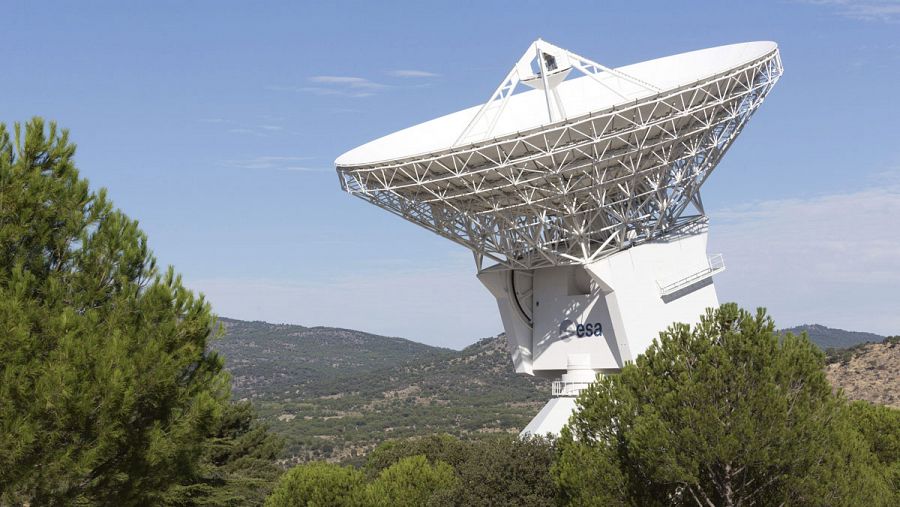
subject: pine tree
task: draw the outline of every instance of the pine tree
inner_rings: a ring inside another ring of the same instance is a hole
[[[895,495],[894,505],[900,505],[900,409],[870,403],[866,401],[855,401],[848,406],[848,415],[854,428],[862,435],[870,450],[874,454],[893,490]],[[900,341],[900,337],[888,337],[884,342],[896,342]]]
[[[550,506],[556,504],[556,489],[549,471],[556,453],[554,442],[545,438],[535,437],[523,439],[512,435],[494,435],[471,440],[461,440],[447,434],[425,436],[421,438],[394,440],[383,443],[367,455],[364,469],[368,477],[373,479],[384,470],[405,458],[420,455],[425,456],[432,463],[443,462],[453,467],[459,480],[456,488],[442,496],[443,504],[473,506]]]
[[[429,505],[447,505],[458,487],[459,480],[450,465],[441,461],[431,462],[423,455],[404,457],[381,472],[377,478],[366,486],[358,500],[357,505],[371,507],[413,507]]]
[[[269,431],[267,427],[257,420],[256,415],[249,402],[238,402],[228,406],[208,438],[196,475],[182,478],[181,484],[173,487],[166,495],[162,504],[174,506],[235,506],[262,505],[274,486],[281,472],[276,463],[276,459],[283,446],[282,440]]]
[[[561,452],[553,471],[566,503],[573,505],[700,505],[713,506],[764,505],[894,505],[895,498],[882,467],[847,415],[845,399],[833,393],[823,373],[823,355],[805,336],[777,335],[772,320],[761,309],[755,316],[729,303],[709,312],[696,327],[674,324],[633,364],[627,365],[619,375],[602,378],[578,398],[579,409],[558,441]]]
[[[4,124],[0,126],[0,503],[142,505],[156,503],[175,482],[195,475],[208,438],[216,429],[230,396],[221,358],[207,347],[215,323],[208,303],[184,287],[172,268],[160,272],[138,223],[114,208],[103,190],[93,193],[74,165],[75,148],[66,131],[35,118],[25,125],[15,124],[12,137]]]
[[[274,490],[264,504],[268,507],[283,507],[306,506],[324,507],[337,506],[353,506],[358,504],[358,498],[363,495],[365,484],[365,479],[362,473],[349,466],[342,466],[330,463],[319,462],[296,466],[282,476]]]

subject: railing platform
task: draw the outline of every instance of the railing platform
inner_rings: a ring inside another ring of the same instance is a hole
[[[580,393],[588,388],[593,382],[565,381],[557,380],[552,382],[552,396],[557,397],[577,397]]]
[[[660,285],[660,296],[666,296],[672,294],[682,289],[712,276],[725,270],[724,258],[722,254],[716,254],[708,258],[708,266],[679,280],[664,285]]]

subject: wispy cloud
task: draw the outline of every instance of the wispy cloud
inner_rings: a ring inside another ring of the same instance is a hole
[[[255,122],[240,122],[235,120],[224,118],[201,118],[197,121],[206,124],[220,126],[225,129],[225,132],[232,134],[251,135],[259,137],[266,137],[267,135],[285,131],[284,127],[276,124],[281,118],[268,115],[263,115],[259,118],[268,123],[262,124],[255,124]]]
[[[404,85],[390,85],[359,76],[333,75],[318,75],[307,78],[308,84],[298,85],[271,84],[264,88],[270,91],[307,93],[314,95],[359,98],[370,97],[382,91],[393,88],[406,88],[427,86],[427,83],[414,86]],[[410,69],[402,69],[386,72],[390,76],[403,79],[418,79],[438,77],[438,74],[422,70]]]
[[[339,76],[322,75],[309,78],[309,82],[333,85],[355,89],[362,89],[377,90],[387,88],[387,85],[375,82],[365,78],[352,76]]]
[[[834,13],[850,19],[866,21],[895,22],[900,21],[900,0],[801,0],[803,3],[828,7],[832,9]]]
[[[240,127],[236,127],[238,128],[231,128],[227,130],[227,132],[237,134],[248,134],[261,135],[260,133],[252,129],[248,128]]]
[[[287,171],[310,172],[322,172],[329,171],[332,169],[312,166],[304,163],[315,158],[314,157],[290,156],[260,156],[254,158],[238,160],[228,160],[223,163],[229,167],[248,170],[272,170]]]
[[[309,93],[322,96],[334,96],[360,98],[373,96],[377,92],[390,88],[391,86],[358,76],[317,75],[306,79],[311,85],[296,86],[292,85],[269,85],[264,88],[273,91]]]
[[[346,97],[361,98],[373,96],[374,92],[364,91],[356,91],[339,89],[320,87],[300,87],[295,90],[319,95],[344,96]]]
[[[408,69],[401,69],[397,70],[389,71],[388,74],[394,77],[405,78],[428,78],[439,77],[439,74],[434,73],[422,70]]]
[[[717,280],[723,300],[736,300],[748,306],[767,306],[783,325],[816,322],[843,328],[888,333],[900,332],[900,314],[896,310],[897,301],[896,288],[900,283],[900,237],[895,218],[900,215],[900,173],[892,171],[881,176],[876,185],[856,191],[811,197],[765,201],[711,213],[712,225],[710,235],[711,251],[724,253],[729,269]]]

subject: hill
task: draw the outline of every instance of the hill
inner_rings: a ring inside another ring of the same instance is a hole
[[[337,328],[313,327],[222,319],[227,334],[214,346],[226,356],[226,368],[233,374],[233,391],[237,399],[251,399],[262,417],[286,440],[284,460],[303,461],[315,459],[354,460],[385,439],[441,432],[462,436],[494,432],[519,432],[550,397],[550,382],[514,373],[503,335],[483,339],[460,351],[433,347],[408,340]],[[843,388],[850,398],[897,405],[900,394],[895,372],[900,371],[900,346],[888,340],[883,343],[858,345],[850,350],[829,350],[828,376],[834,385]],[[783,330],[799,333],[805,330],[820,347],[828,349],[837,344],[882,341],[880,336],[809,325]]]
[[[367,373],[411,362],[430,361],[452,356],[454,351],[399,338],[387,337],[347,329],[252,322],[219,318],[225,329],[225,336],[213,344],[226,357],[228,369],[232,375],[235,395],[239,398],[269,397],[290,391],[307,396],[318,396],[326,393],[332,381],[351,375]]]
[[[417,434],[443,432],[458,435],[494,432],[518,432],[537,412],[550,395],[549,382],[514,373],[503,335],[486,338],[460,351],[438,348],[409,341],[336,328],[294,326],[222,319],[227,334],[214,346],[226,356],[226,367],[232,372],[234,397],[252,399],[260,414],[274,430],[286,438],[285,459],[304,461],[312,459],[352,460],[388,437],[403,437]]]
[[[886,339],[880,343],[869,343],[858,345],[851,349],[829,353],[829,363],[826,368],[826,372],[832,385],[843,390],[846,396],[851,399],[864,400],[874,403],[900,408],[900,356],[900,336]]]
[[[810,340],[824,350],[831,348],[840,349],[848,348],[861,343],[874,343],[881,342],[885,337],[873,333],[849,331],[824,326],[816,324],[805,324],[803,325],[781,330],[784,332],[790,332],[794,334],[808,333]]]

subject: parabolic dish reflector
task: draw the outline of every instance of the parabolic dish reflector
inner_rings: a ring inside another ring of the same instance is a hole
[[[525,53],[486,103],[405,129],[350,150],[335,161],[343,189],[473,250],[480,265],[484,257],[515,269],[590,263],[634,245],[703,227],[706,219],[698,190],[783,72],[777,45],[772,42],[749,42],[695,51],[612,69],[538,39]]]

